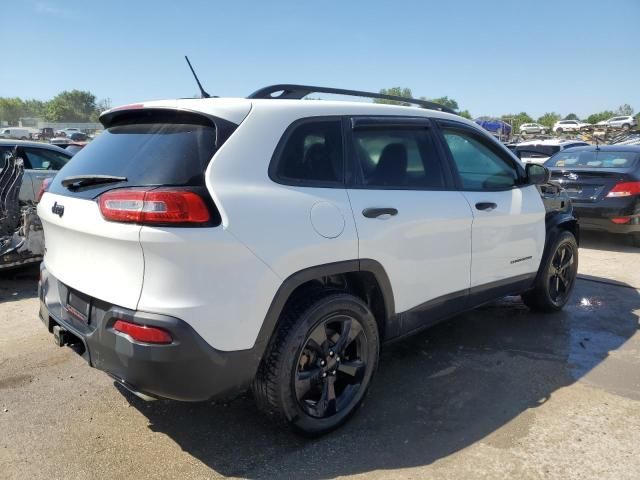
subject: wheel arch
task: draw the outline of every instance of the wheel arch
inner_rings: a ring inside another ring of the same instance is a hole
[[[379,327],[381,339],[384,339],[384,334],[395,315],[395,303],[390,281],[384,268],[378,261],[368,259],[342,261],[310,267],[294,273],[284,280],[275,295],[265,317],[254,346],[254,351],[258,360],[262,358],[273,335],[277,330],[282,311],[286,308],[288,303],[314,289],[327,288],[333,290],[342,290],[353,294],[367,303],[373,312]]]
[[[579,228],[578,221],[572,211],[567,212],[553,212],[547,215],[545,220],[546,228],[545,246],[537,274],[538,277],[543,270],[548,258],[551,253],[550,248],[557,236],[564,231],[568,231],[573,234],[576,239],[577,244],[579,245]]]

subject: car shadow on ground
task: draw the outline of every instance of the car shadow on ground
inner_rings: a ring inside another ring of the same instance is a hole
[[[258,412],[248,394],[226,404],[188,404],[170,401],[144,402],[122,390],[126,399],[149,419],[149,429],[166,434],[184,450],[220,474],[252,478],[294,478],[321,479],[380,470],[416,467],[430,464],[480,441],[509,444],[518,440],[511,431],[507,438],[492,434],[516,417],[545,403],[554,392],[577,381],[606,359],[610,352],[621,347],[637,330],[640,297],[635,289],[579,280],[570,303],[563,312],[547,315],[533,314],[521,303],[519,297],[509,297],[431,328],[423,333],[385,348],[378,372],[364,406],[350,422],[338,431],[316,440],[304,439],[290,432],[287,428]]]
[[[0,272],[0,303],[24,299],[37,297],[37,284],[39,276],[39,264],[26,267],[19,267]]]

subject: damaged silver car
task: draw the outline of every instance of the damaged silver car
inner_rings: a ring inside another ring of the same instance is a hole
[[[31,142],[14,142],[0,141],[0,270],[16,267],[41,261],[44,250],[44,238],[41,223],[36,212],[37,203],[48,183],[62,166],[72,157],[62,149],[53,146]]]

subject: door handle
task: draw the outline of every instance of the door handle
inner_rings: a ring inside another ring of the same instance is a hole
[[[377,218],[384,215],[394,216],[398,214],[398,210],[394,208],[365,208],[362,212],[363,216],[367,218]]]
[[[479,202],[475,204],[476,209],[478,210],[487,211],[491,211],[497,208],[497,204],[492,202]]]

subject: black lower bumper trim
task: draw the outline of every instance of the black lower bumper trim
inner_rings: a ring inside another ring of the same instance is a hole
[[[43,269],[40,287],[40,317],[50,332],[57,324],[79,340],[82,348],[77,350],[93,367],[105,371],[130,390],[152,397],[161,397],[185,401],[201,401],[233,395],[247,388],[252,381],[260,361],[259,356],[252,350],[225,352],[214,349],[189,325],[182,320],[173,317],[129,310],[115,306],[105,306],[96,300],[97,307],[92,307],[88,324],[83,324],[66,313],[58,298],[57,280]],[[140,324],[160,327],[168,331],[174,340],[171,344],[156,345],[138,342],[114,330],[113,325],[118,318]]]

